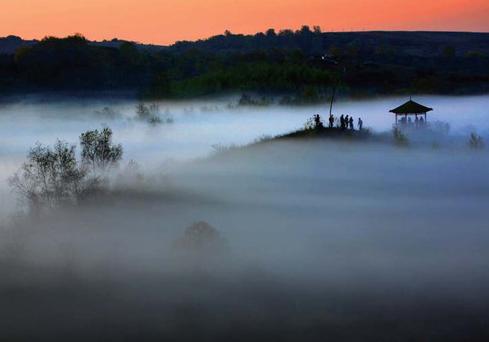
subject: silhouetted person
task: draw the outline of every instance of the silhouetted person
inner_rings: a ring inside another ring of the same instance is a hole
[[[317,128],[322,128],[323,126],[322,122],[321,121],[320,115],[319,114],[315,114],[317,115],[314,115],[314,120],[316,129]]]
[[[419,125],[422,126],[424,125],[424,119],[422,116],[419,121]]]
[[[363,122],[361,118],[359,116],[358,121],[358,129],[361,131],[363,127]]]
[[[352,116],[351,116],[349,120],[349,126],[351,130],[354,130],[354,120]]]
[[[331,113],[329,117],[329,128],[333,128],[334,122],[334,117]]]
[[[341,115],[340,118],[340,125],[341,129],[344,129],[345,127],[345,120],[344,115]]]
[[[417,115],[415,118],[415,127],[418,128],[419,126],[419,119]]]

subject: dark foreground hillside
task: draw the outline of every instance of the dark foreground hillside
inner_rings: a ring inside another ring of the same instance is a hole
[[[7,93],[23,91],[70,90],[133,90],[147,97],[169,98],[190,97],[229,92],[254,92],[285,95],[284,101],[291,103],[313,102],[329,96],[333,87],[338,86],[343,93],[354,95],[405,93],[436,93],[445,94],[480,93],[489,91],[489,33],[429,32],[370,32],[324,33],[319,28],[305,27],[297,31],[285,30],[278,32],[272,30],[254,35],[240,35],[230,33],[194,42],[180,42],[168,47],[141,45],[117,40],[93,43],[78,35],[64,39],[48,38],[41,41],[23,41],[15,37],[0,39],[0,92]]]

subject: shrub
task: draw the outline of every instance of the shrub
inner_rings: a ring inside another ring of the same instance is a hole
[[[153,125],[162,124],[160,123],[165,123],[169,124],[174,122],[173,118],[168,110],[162,114],[158,105],[159,104],[155,104],[147,105],[141,103],[137,105],[136,110],[137,117],[139,120],[147,122]]]
[[[175,241],[173,248],[173,256],[178,267],[187,268],[193,272],[205,272],[210,271],[215,272],[216,268],[223,266],[230,256],[229,248],[226,240],[221,235],[217,229],[206,222],[202,221],[193,224],[186,229],[182,237]]]
[[[270,98],[265,96],[254,97],[248,94],[242,94],[238,104],[241,106],[267,106],[272,104],[273,102],[274,101]]]
[[[447,135],[450,131],[450,124],[445,122],[440,121],[437,121],[430,123],[430,126],[433,131],[439,133]]]
[[[324,127],[319,114],[317,114],[307,120],[304,126],[304,130],[311,130],[320,129]]]
[[[314,130],[315,128],[315,124],[314,117],[313,119],[312,117],[308,119],[304,125],[304,129],[307,130]]]
[[[96,114],[103,117],[111,119],[113,119],[118,117],[122,114],[116,110],[110,107],[104,107],[104,108],[100,110],[96,110],[95,113]]]
[[[191,252],[204,253],[213,252],[211,253],[222,252],[226,247],[226,242],[221,236],[217,229],[206,222],[202,221],[193,224],[186,229],[183,236],[176,243],[176,247],[185,251]]]
[[[255,139],[253,143],[257,144],[259,143],[268,142],[272,140],[273,140],[273,136],[269,135],[262,135]]]
[[[469,144],[470,148],[475,149],[482,149],[486,146],[485,145],[483,138],[475,133],[471,133],[469,140]]]
[[[397,146],[401,146],[404,147],[408,145],[409,145],[409,141],[406,135],[397,127],[396,126],[393,130],[393,135],[394,141]]]
[[[240,148],[239,146],[234,144],[228,145],[219,144],[215,144],[211,146],[214,154],[219,154],[229,152],[237,149]]]

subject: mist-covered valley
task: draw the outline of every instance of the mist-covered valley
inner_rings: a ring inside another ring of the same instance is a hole
[[[322,139],[270,140],[244,147],[264,136],[274,136],[302,128],[307,119],[316,113],[326,116],[328,105],[313,107],[238,107],[229,98],[189,103],[159,103],[159,112],[164,121],[156,124],[137,118],[135,101],[119,100],[23,102],[3,103],[0,108],[1,143],[0,148],[2,222],[0,236],[0,340],[280,340],[408,341],[413,340],[487,340],[489,265],[487,209],[489,202],[488,151],[468,148],[468,135],[475,130],[487,142],[487,96],[451,98],[426,96],[420,99],[436,109],[429,120],[448,122],[450,130],[437,145],[428,140],[406,147],[373,141],[364,143]],[[112,128],[114,142],[123,145],[124,155],[119,167],[111,170],[105,189],[82,201],[57,206],[33,216],[7,181],[25,161],[26,153],[37,141],[52,145],[57,138],[76,144],[82,131],[99,128],[105,124]],[[388,112],[404,99],[384,99],[338,103],[334,111],[361,117],[374,133],[389,135],[394,118]]]

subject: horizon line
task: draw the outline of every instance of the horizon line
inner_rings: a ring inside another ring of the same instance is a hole
[[[260,33],[266,33],[268,30],[273,29],[278,35],[281,31],[292,30],[293,32],[300,31],[300,28],[296,29],[287,28],[281,29],[269,28],[263,31],[257,31],[254,33],[247,33],[233,32],[226,29],[221,33],[210,35],[202,38],[174,40],[174,42],[167,44],[148,42],[137,40],[126,39],[121,37],[104,38],[100,40],[95,39],[93,40],[80,32],[75,32],[64,36],[52,35],[47,34],[40,38],[28,38],[15,34],[8,34],[0,38],[17,37],[25,41],[40,41],[46,38],[56,38],[61,39],[76,35],[81,35],[91,42],[108,42],[116,40],[134,43],[141,45],[166,46],[171,46],[181,42],[193,42],[204,41],[215,37],[222,36],[228,31],[233,35],[246,36],[253,36]],[[379,29],[367,29],[363,30],[321,30],[321,33],[358,33],[381,32],[404,33],[402,32],[411,33],[456,33],[479,34],[489,34],[489,31],[479,31],[463,30],[459,31],[455,30],[435,30],[415,29],[411,30],[407,29],[398,30],[394,29],[393,30]],[[308,26],[309,28],[313,28],[316,26],[306,25],[302,25],[301,27]]]

